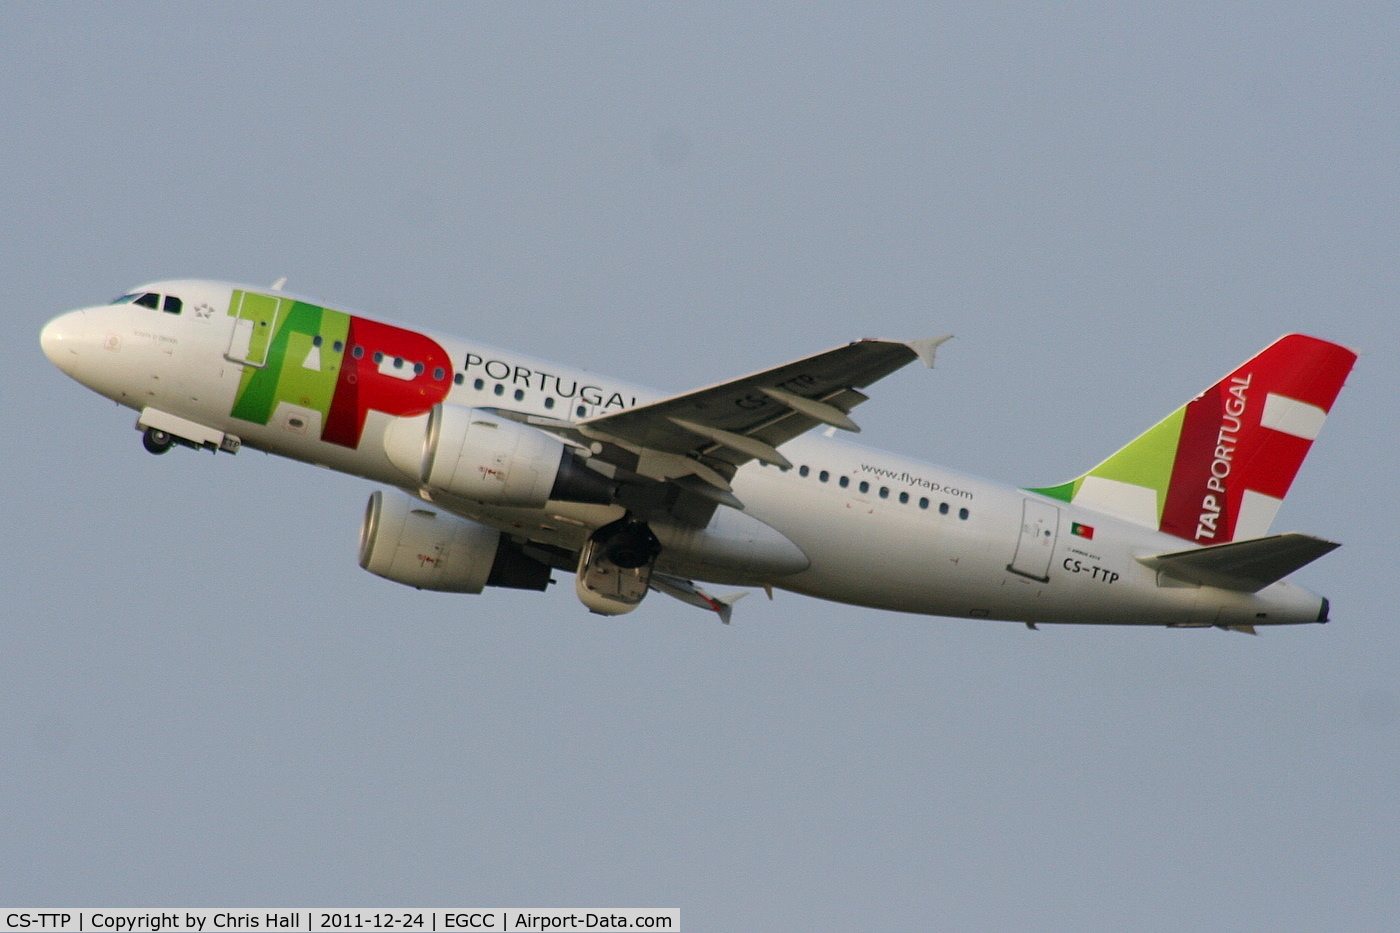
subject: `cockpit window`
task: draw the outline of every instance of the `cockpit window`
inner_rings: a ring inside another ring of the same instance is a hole
[[[163,308],[166,313],[175,314],[180,314],[183,309],[182,299],[169,295],[163,297],[157,293],[144,293],[137,292],[126,294],[112,301],[112,305],[125,304],[133,304],[156,310]]]

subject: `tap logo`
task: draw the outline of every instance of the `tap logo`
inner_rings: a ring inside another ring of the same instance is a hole
[[[272,421],[280,404],[291,404],[320,413],[321,440],[354,449],[358,448],[370,410],[393,416],[420,416],[445,399],[452,384],[452,364],[446,351],[434,340],[416,332],[299,301],[235,291],[228,314],[236,318],[235,339],[242,333],[247,342],[229,357],[246,364],[231,412],[231,416],[265,426]]]

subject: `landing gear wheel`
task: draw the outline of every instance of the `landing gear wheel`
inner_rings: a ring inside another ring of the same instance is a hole
[[[142,437],[142,443],[146,450],[153,454],[163,454],[170,450],[176,441],[169,432],[150,427],[145,430]]]

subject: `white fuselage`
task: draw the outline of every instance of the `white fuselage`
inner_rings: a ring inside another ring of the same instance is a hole
[[[851,443],[825,432],[806,434],[782,446],[792,470],[750,462],[734,477],[733,490],[746,514],[783,535],[807,556],[807,568],[778,578],[745,572],[743,560],[689,566],[663,553],[660,566],[675,574],[727,584],[772,586],[839,602],[912,613],[1044,623],[1101,623],[1200,626],[1311,622],[1325,618],[1325,600],[1285,580],[1253,594],[1170,582],[1136,558],[1191,547],[1183,540],[1019,489]],[[228,311],[233,285],[183,280],[146,286],[153,293],[177,295],[183,303],[179,314],[128,303],[88,308],[55,318],[43,331],[44,350],[62,371],[101,394],[138,411],[153,409],[238,437],[244,445],[424,494],[386,455],[382,436],[395,416],[370,409],[354,447],[321,439],[326,405],[283,387],[263,423],[234,415],[235,400],[254,354]],[[502,409],[575,422],[660,398],[660,394],[573,369],[449,337],[428,334],[452,361],[445,403],[466,408]],[[435,498],[455,513],[532,540],[577,551],[591,529],[623,514],[619,507],[550,502],[546,509],[504,509]],[[379,368],[386,378],[411,383],[411,361],[385,359]],[[303,365],[312,376],[332,346],[307,343]]]

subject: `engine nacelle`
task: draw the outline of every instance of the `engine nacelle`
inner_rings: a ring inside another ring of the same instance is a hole
[[[526,555],[498,531],[453,514],[439,511],[406,496],[375,491],[370,497],[360,532],[359,566],[378,576],[420,589],[478,594],[487,586],[544,590],[550,582],[550,567]]]
[[[540,509],[549,499],[608,504],[616,491],[612,482],[584,465],[559,437],[482,410],[438,404],[425,416],[398,419],[386,429],[384,440],[385,453],[396,466],[422,486],[491,505]]]

